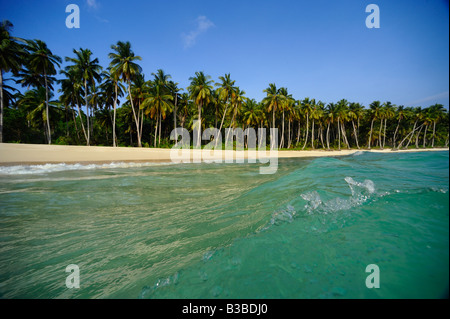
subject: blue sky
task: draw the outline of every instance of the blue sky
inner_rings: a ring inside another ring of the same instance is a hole
[[[380,1],[344,0],[277,1],[251,0],[204,1],[134,0],[38,0],[0,0],[0,20],[9,19],[14,25],[13,35],[29,39],[37,38],[45,41],[53,53],[63,57],[72,55],[73,48],[89,48],[104,67],[108,67],[110,46],[118,41],[131,41],[133,51],[142,57],[141,65],[147,79],[159,68],[172,75],[173,80],[185,89],[189,84],[189,78],[197,71],[203,71],[217,81],[219,76],[229,73],[246,95],[259,101],[264,97],[263,90],[271,83],[286,87],[296,100],[308,97],[328,103],[344,98],[368,106],[373,100],[390,101],[395,105],[416,106],[427,106],[437,103],[449,107],[449,0]],[[67,5],[73,3],[80,6],[80,29],[68,29],[65,25]],[[364,23],[368,14],[364,10],[372,2],[380,7],[380,29],[368,29]]]

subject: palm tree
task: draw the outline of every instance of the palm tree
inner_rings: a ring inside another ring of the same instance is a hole
[[[111,70],[109,67],[108,70],[104,75],[104,80],[101,85],[101,89],[103,96],[104,102],[108,110],[108,114],[110,115],[110,111],[111,105],[113,108],[113,117],[109,120],[111,120],[113,139],[113,147],[116,147],[116,141],[117,141],[115,129],[116,119],[116,109],[120,102],[118,98],[124,96],[124,87],[116,77],[115,79],[113,74],[111,74]]]
[[[186,89],[190,92],[190,97],[194,102],[197,106],[198,114],[198,125],[199,125],[196,148],[200,148],[201,144],[201,132],[202,124],[201,117],[202,107],[210,103],[213,99],[212,90],[212,86],[213,82],[210,76],[205,74],[201,71],[195,73],[195,77],[190,77],[189,80],[191,81],[190,86]]]
[[[102,67],[98,64],[99,62],[98,58],[91,60],[92,52],[88,49],[84,49],[80,48],[80,50],[73,49],[73,53],[75,54],[75,58],[65,57],[66,62],[74,63],[66,67],[66,71],[71,71],[83,82],[85,98],[86,114],[87,119],[86,142],[89,147],[90,144],[90,115],[89,104],[88,99],[89,89],[93,91],[95,90],[95,81],[100,82],[101,80],[101,73]]]
[[[313,110],[313,105],[315,102],[314,98],[311,102],[309,98],[305,98],[302,102],[301,100],[301,108],[303,113],[306,114],[306,120],[307,118],[306,125],[306,133],[305,142],[303,146],[302,150],[306,147],[308,139],[309,133],[309,118]]]
[[[383,113],[384,115],[384,134],[383,139],[382,150],[385,146],[386,134],[387,121],[388,119],[392,119],[395,115],[395,107],[392,103],[388,101],[389,102],[384,103]]]
[[[397,109],[395,115],[398,120],[398,122],[394,133],[393,140],[393,148],[395,151],[396,147],[396,138],[400,125],[401,122],[405,117],[407,113],[403,105],[400,105]]]
[[[162,85],[162,82],[158,81],[158,79],[155,75],[155,80],[150,82],[150,89],[141,105],[141,107],[144,111],[146,115],[150,114],[151,118],[156,118],[155,134],[154,139],[154,147],[156,147],[156,141],[157,137],[158,127],[159,125],[159,143],[160,145],[161,131],[161,118],[166,119],[167,112],[171,112],[173,105],[170,101],[173,100],[173,96],[165,91]]]
[[[329,141],[329,132],[330,124],[334,123],[335,120],[337,116],[336,107],[334,103],[329,103],[326,108],[325,115],[325,117],[327,125],[326,139],[327,145],[327,150],[330,150]]]
[[[350,102],[348,114],[347,112],[348,117],[352,122],[353,131],[357,148],[360,149],[358,138],[358,133],[355,124],[354,120],[357,120],[358,122],[361,117],[363,107],[362,107],[360,103],[351,103]]]
[[[284,101],[284,99],[279,90],[277,90],[276,86],[274,83],[270,83],[268,88],[262,91],[268,95],[262,100],[262,102],[265,106],[267,108],[267,112],[272,112],[272,128],[276,128],[275,118],[276,112],[280,109],[282,104]]]
[[[350,149],[349,143],[346,136],[345,123],[348,117],[348,101],[344,99],[341,99],[336,105],[336,111],[338,126],[339,144],[339,151],[340,149],[340,144],[341,132],[342,134],[343,140],[345,144],[346,144],[348,149]]]
[[[297,111],[295,107],[295,104],[296,102],[294,98],[292,98],[292,95],[289,95],[287,100],[288,100],[287,104],[285,109],[286,109],[288,116],[288,143],[287,147],[288,149],[290,148],[292,143],[291,128],[291,122],[292,124],[292,129],[293,127],[293,122],[297,115]]]
[[[234,91],[231,98],[231,103],[233,106],[232,111],[231,109],[232,114],[231,127],[236,128],[236,120],[237,116],[241,113],[241,109],[244,101],[245,102],[246,101],[245,92],[241,90],[240,90],[238,86]],[[231,130],[229,130],[226,139],[227,142],[228,140],[229,135],[231,131]]]
[[[430,112],[431,118],[433,125],[432,147],[433,149],[434,147],[436,131],[436,125],[444,116],[444,110],[445,110],[442,104],[435,104],[430,107]]]
[[[72,108],[77,107],[78,113],[80,120],[82,128],[86,140],[87,142],[87,135],[84,127],[83,120],[81,117],[80,102],[84,93],[83,86],[81,82],[73,70],[66,71],[61,69],[60,73],[66,77],[58,82],[61,84],[61,89],[58,91],[62,93],[60,100],[66,107],[70,107],[72,110],[73,119],[75,126],[77,137],[79,140],[79,136],[77,122],[75,116],[75,112]]]
[[[380,101],[375,101],[370,104],[370,110],[371,124],[369,136],[368,147],[369,151],[371,148],[372,137],[373,129],[373,124],[375,120],[381,117],[381,111],[382,113],[381,107],[382,109]]]
[[[3,74],[9,72],[17,73],[20,69],[22,64],[22,58],[24,52],[22,46],[17,42],[22,40],[21,39],[11,36],[11,32],[14,25],[8,20],[3,20],[0,24],[0,143],[3,143],[3,117],[4,103]]]
[[[279,90],[279,94],[281,95],[282,99],[282,103],[280,104],[280,108],[282,112],[282,132],[280,144],[280,148],[284,148],[284,137],[285,115],[285,111],[289,111],[293,103],[294,99],[293,99],[291,94],[288,94],[287,88],[281,87]]]
[[[27,91],[18,101],[18,106],[22,109],[27,112],[27,119],[33,127],[37,127],[44,126],[45,137],[47,140],[48,136],[47,127],[48,123],[50,123],[49,114],[51,115],[54,120],[57,116],[61,114],[61,110],[57,107],[58,103],[57,101],[49,101],[49,97],[51,98],[53,94],[49,94],[44,87],[40,87],[35,89]]]
[[[47,140],[48,144],[51,144],[51,140],[50,119],[48,111],[49,81],[48,76],[55,75],[56,73],[55,65],[59,66],[62,60],[59,56],[54,55],[44,42],[40,40],[27,40],[25,48],[28,54],[27,54],[25,62],[29,70],[30,70],[36,74],[39,74],[43,76],[46,95],[45,103],[46,113],[46,123],[47,121],[46,132]]]
[[[223,83],[215,83],[215,86],[218,86],[217,93],[218,97],[218,101],[223,101],[225,104],[225,109],[223,113],[221,122],[219,130],[219,132],[221,132],[224,120],[228,109],[229,103],[228,103],[232,95],[235,91],[236,89],[234,80],[231,80],[230,74],[228,73],[223,76],[219,76],[219,80],[223,81],[221,82]],[[217,141],[219,140],[216,140],[216,147],[217,145]]]
[[[148,90],[148,84],[145,80],[145,74],[139,73],[133,78],[131,86],[131,91],[133,99],[133,103],[138,106],[137,118],[138,122],[139,133],[142,140],[142,134],[144,118],[144,112],[141,107],[141,103],[142,103]]]
[[[138,142],[138,146],[142,148],[139,124],[133,102],[131,91],[131,80],[138,74],[142,72],[142,68],[134,61],[143,59],[139,56],[135,56],[134,52],[131,50],[131,46],[130,42],[126,42],[118,41],[116,45],[112,45],[111,48],[116,52],[111,52],[108,56],[111,60],[110,64],[111,72],[113,77],[116,82],[121,78],[128,86],[129,101],[130,101],[134,119],[135,120]]]
[[[180,94],[178,93],[183,90],[179,88],[178,87],[178,83],[171,81],[169,81],[167,86],[170,93],[174,98],[173,118],[174,122],[174,129],[178,128],[177,127],[177,109],[178,99]],[[175,134],[175,144],[177,144],[178,140],[178,136],[179,135]]]
[[[428,108],[424,110],[424,121],[425,129],[423,139],[423,148],[426,148],[426,140],[427,130],[429,126],[433,121],[433,118],[432,113],[430,108]]]

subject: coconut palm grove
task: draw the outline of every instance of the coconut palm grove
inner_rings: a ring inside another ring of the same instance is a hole
[[[94,53],[88,48],[75,48],[71,56],[61,57],[54,53],[44,41],[23,39],[13,34],[13,24],[6,19],[0,25],[0,100],[1,104],[0,121],[0,143],[37,143],[42,144],[153,147],[171,147],[176,142],[170,139],[170,133],[176,127],[183,127],[192,132],[194,121],[201,120],[202,129],[212,127],[219,128],[223,134],[225,128],[262,128],[277,127],[279,134],[279,149],[322,149],[326,150],[348,148],[368,149],[375,148],[390,148],[394,149],[448,147],[449,139],[449,113],[441,104],[427,105],[416,107],[405,105],[394,105],[388,101],[374,101],[368,105],[344,99],[329,103],[321,102],[320,97],[292,96],[287,87],[279,87],[274,82],[261,89],[266,95],[260,102],[246,95],[245,89],[238,86],[230,73],[214,79],[207,74],[207,70],[195,72],[189,80],[190,86],[181,88],[165,69],[143,70],[139,64],[142,59],[127,40],[111,44],[109,56],[110,64],[101,66]],[[55,89],[57,83],[61,88]]]

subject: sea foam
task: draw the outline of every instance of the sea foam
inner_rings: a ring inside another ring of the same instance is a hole
[[[173,163],[166,163],[144,162],[140,163],[130,162],[112,162],[114,163],[100,164],[82,164],[78,163],[74,164],[68,164],[62,163],[54,164],[32,165],[0,166],[0,175],[26,175],[43,174],[66,171],[88,170],[103,169],[130,168],[136,168],[153,166],[164,165],[169,165]]]

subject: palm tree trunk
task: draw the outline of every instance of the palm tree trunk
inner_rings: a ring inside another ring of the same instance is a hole
[[[323,139],[323,130],[322,123],[320,123],[319,132],[320,130],[320,139],[322,146],[323,149],[325,149],[325,147]]]
[[[89,115],[88,101],[87,96],[87,82],[86,78],[84,82],[85,92],[85,103],[86,107],[87,125],[87,137],[86,135],[87,146],[91,145],[90,144],[90,132]]]
[[[135,113],[134,105],[131,92],[131,83],[132,82],[128,81],[128,89],[129,97],[134,118],[136,126],[137,135],[138,143],[138,147],[142,147],[140,134],[139,129],[139,121],[136,116],[136,111]]]
[[[311,138],[312,142],[311,140],[312,149],[315,149],[314,144],[314,130],[315,120],[313,117],[312,123]]]
[[[301,122],[299,119],[298,124],[298,126],[297,139],[296,143],[298,146],[299,142],[299,141],[301,133]]]
[[[162,116],[160,111],[159,116],[159,132],[158,143],[159,147],[161,146],[160,142],[161,138],[161,130],[162,124],[161,126],[162,122]]]
[[[228,96],[225,104],[226,106],[223,116],[222,117],[222,118],[219,130],[219,131],[221,135],[221,130],[223,125],[224,119],[227,111],[228,105]],[[215,143],[216,148],[217,147],[218,139],[217,139]]]
[[[372,137],[373,129],[374,117],[371,122],[371,127],[369,137],[368,149],[370,150],[371,149],[371,145]]]
[[[396,147],[396,136],[398,132],[399,126],[401,121],[401,117],[400,116],[395,132],[394,131],[393,144],[393,149],[397,148]]]
[[[44,78],[45,82],[46,98],[46,116],[47,136],[47,140],[48,144],[51,144],[51,133],[49,117],[49,113],[48,96],[48,85],[47,81],[46,70],[44,66]]]
[[[436,121],[433,121],[433,131],[432,144],[432,148],[434,148],[435,135],[436,129]]]
[[[79,142],[79,133],[76,119],[74,110],[73,109],[72,107],[71,112],[72,110],[73,119],[75,127],[77,139],[77,145]]]
[[[383,119],[381,119],[379,133],[379,139],[377,143],[378,143],[381,149],[383,149],[383,147],[381,141],[381,133],[383,125]]]
[[[141,98],[139,101],[139,109],[141,114],[140,125],[140,135],[142,139],[143,124],[144,120],[144,112],[143,108],[141,111]]]
[[[385,147],[386,135],[387,117],[386,119],[385,117],[384,124],[385,122],[384,127],[384,131],[383,144],[383,148]]]
[[[3,99],[3,70],[0,69],[0,143],[3,143],[3,112],[4,108]]]
[[[426,137],[428,125],[426,125],[425,128],[424,136],[423,141],[423,147],[426,148]]]
[[[329,143],[329,130],[331,121],[328,121],[326,136],[327,148],[327,150],[330,150]]]
[[[280,148],[283,148],[284,146],[284,133],[285,117],[285,113],[283,108],[282,115],[282,133],[280,145]]]
[[[303,147],[302,150],[305,148],[308,140],[309,130],[309,113],[307,113],[307,119],[306,130],[307,128],[305,142]]]
[[[422,125],[418,133],[417,132],[416,141],[416,149],[420,148],[419,147],[419,137],[423,127],[423,125]]]
[[[116,109],[117,105],[118,91],[118,84],[119,83],[115,82],[115,97],[113,107],[113,147],[116,147],[116,134],[115,130],[116,118]]]
[[[343,139],[346,144],[348,149],[350,149],[350,146],[348,140],[346,136],[346,131],[344,121],[342,121],[341,130],[342,130],[343,138]]]
[[[159,115],[157,115],[156,118],[155,134],[154,135],[154,146],[156,149],[156,145],[157,135],[158,129]]]
[[[236,114],[234,109],[231,111],[233,111],[233,115],[231,123],[231,127],[234,128],[235,116]],[[229,136],[231,132],[231,130],[229,130],[227,135],[226,136],[225,144],[227,143]],[[233,143],[232,144],[233,146]]]
[[[410,141],[416,130],[421,129],[423,127],[423,123],[422,125],[416,128],[414,124],[414,126],[413,130],[405,136],[405,138],[399,143],[398,148],[399,149],[400,149],[404,142],[405,141],[409,138],[409,142],[408,143],[405,147],[405,150],[408,146]]]
[[[412,133],[407,144],[405,147],[406,149],[408,148],[410,143],[412,140],[414,134],[413,133],[414,133],[416,129],[416,125],[418,121],[419,120],[416,120],[413,127]],[[400,144],[399,147],[400,149]]]
[[[176,131],[177,126],[176,122],[177,106],[177,97],[178,95],[175,91],[175,102],[173,111],[174,121],[174,128]],[[177,134],[175,134],[175,144],[177,144],[177,140],[178,138]],[[216,126],[214,127],[217,127],[217,117],[216,120]]]
[[[341,151],[340,143],[341,141],[341,135],[340,122],[340,118],[338,118],[338,138],[339,136],[338,141],[338,150]]]
[[[77,108],[80,120],[82,127],[83,132],[86,142],[88,139],[88,138],[85,128],[84,123],[82,118],[80,105],[77,97]]]
[[[352,120],[352,124],[354,132],[356,144],[358,149],[360,149],[360,147],[358,141],[358,137],[355,125],[354,120]]]
[[[196,147],[199,148],[201,148],[201,127],[202,129],[201,119],[202,101],[200,101],[200,103],[198,105],[198,118],[199,126],[197,134],[197,143]]]
[[[289,149],[291,145],[291,122],[289,119],[288,124],[288,144],[287,148]]]

